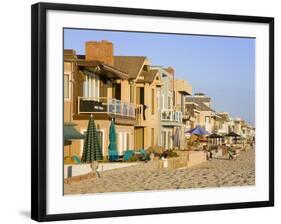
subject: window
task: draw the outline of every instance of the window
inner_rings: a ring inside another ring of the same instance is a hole
[[[99,96],[100,89],[99,84],[99,77],[96,75],[94,75],[90,76],[86,75],[83,85],[83,96],[86,97],[93,97],[98,98]]]
[[[157,93],[157,103],[156,101],[157,105],[157,110],[161,109],[160,108],[160,91],[158,88]]]
[[[121,155],[123,154],[123,152],[129,149],[130,149],[130,144],[129,133],[127,132],[118,132],[117,144],[118,154]]]
[[[169,130],[168,132],[168,149],[171,149],[172,147],[172,134]]]
[[[166,150],[167,147],[166,140],[166,131],[162,131],[162,148],[163,146]]]
[[[210,118],[211,117],[207,116],[205,118],[205,123],[210,123]]]
[[[112,86],[112,97],[116,99],[121,100],[121,83],[113,83]]]
[[[70,98],[70,94],[69,92],[70,90],[69,85],[70,84],[69,80],[70,82],[69,78],[69,74],[64,74],[64,99],[68,99]]]
[[[151,109],[152,107],[151,113],[154,114],[155,112],[155,89],[152,89],[151,96]]]

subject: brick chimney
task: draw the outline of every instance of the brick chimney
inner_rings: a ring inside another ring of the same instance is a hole
[[[113,66],[114,62],[113,51],[113,43],[110,42],[105,40],[103,40],[99,42],[97,41],[90,41],[85,43],[85,59],[88,60],[92,60],[99,61],[106,64]]]

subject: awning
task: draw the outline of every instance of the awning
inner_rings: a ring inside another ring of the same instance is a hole
[[[84,139],[85,136],[78,132],[74,127],[76,124],[68,122],[66,123],[64,123],[64,140],[69,140],[80,139]]]

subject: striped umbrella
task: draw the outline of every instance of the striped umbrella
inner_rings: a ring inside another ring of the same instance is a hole
[[[99,137],[97,132],[96,127],[92,114],[91,114],[88,125],[88,127],[84,142],[82,158],[81,162],[89,163],[96,160],[101,160],[103,159],[101,146],[99,141]]]

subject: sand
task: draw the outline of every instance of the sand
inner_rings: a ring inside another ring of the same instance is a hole
[[[151,170],[149,164],[142,164],[130,167],[101,173],[101,178],[97,178],[97,177],[70,184],[64,184],[64,194],[84,194],[110,192],[127,192],[153,190],[176,189],[198,188],[215,187],[246,186],[255,184],[255,153],[254,149],[250,149],[240,153],[237,160],[228,160],[227,158],[213,159],[211,161],[207,161],[193,167],[187,168],[183,168],[172,170]]]

